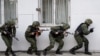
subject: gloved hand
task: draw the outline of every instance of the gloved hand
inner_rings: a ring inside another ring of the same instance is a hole
[[[90,32],[93,32],[94,30],[94,28],[92,28],[91,27]]]
[[[5,34],[7,34],[7,32],[5,31],[2,32]]]

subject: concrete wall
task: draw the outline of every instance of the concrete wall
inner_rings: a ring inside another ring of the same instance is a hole
[[[87,18],[91,18],[93,21],[93,25],[90,26],[96,28],[94,29],[94,33],[92,33],[87,36],[86,36],[89,40],[90,43],[89,46],[90,51],[95,52],[100,52],[100,45],[98,44],[100,41],[99,42],[100,38],[99,39],[100,34],[99,36],[100,30],[99,32],[100,26],[97,24],[99,24],[100,16],[99,17],[100,11],[100,5],[99,7],[100,3],[99,3],[100,1],[98,0],[71,0],[71,27],[68,31],[72,32],[73,34],[77,26]],[[38,0],[18,0],[18,23],[17,34],[16,36],[21,40],[18,42],[14,39],[13,45],[13,49],[16,50],[24,50],[24,51],[28,49],[29,45],[29,43],[25,40],[24,33],[28,25],[32,24],[33,21],[38,20],[38,11],[37,13],[36,9],[38,6]],[[41,36],[37,38],[37,42],[38,48],[39,50],[43,50],[45,48],[49,45],[48,31],[44,32],[43,32]],[[70,36],[64,38],[64,44],[65,44],[62,50],[67,51],[77,44],[73,36],[72,35],[68,35]],[[4,43],[0,37],[0,51],[4,51],[6,47]],[[58,45],[59,44],[55,44],[55,47],[51,50],[56,50],[56,49]],[[78,51],[82,51],[85,49],[83,48]],[[48,26],[47,28],[49,28]]]

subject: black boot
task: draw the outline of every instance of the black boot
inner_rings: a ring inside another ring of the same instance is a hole
[[[38,55],[42,54],[38,51],[35,51],[36,56],[37,55]]]
[[[47,55],[47,51],[46,48],[43,52],[43,55],[46,56]]]
[[[75,51],[75,49],[73,47],[69,52],[74,55],[76,54]]]
[[[11,49],[12,56],[16,56],[16,55]]]
[[[9,53],[7,52],[6,51],[5,56],[9,56]]]
[[[14,54],[13,52],[12,56],[16,56],[15,52]]]
[[[81,48],[82,46],[82,44],[80,44],[72,48],[69,52],[74,55],[76,54],[75,51],[76,50]]]
[[[56,51],[56,54],[62,54],[60,55],[64,54],[60,51]]]
[[[91,52],[85,52],[85,54],[89,55],[93,55],[92,54]]]
[[[92,55],[92,53],[88,51],[88,43],[85,43],[85,54],[90,55]]]
[[[61,49],[57,49],[56,54],[61,54],[63,53],[59,50]]]
[[[5,54],[5,56],[9,56],[9,52],[8,54],[9,51],[9,48],[7,48]]]
[[[33,54],[32,51],[32,49],[30,47],[27,52],[27,54]]]

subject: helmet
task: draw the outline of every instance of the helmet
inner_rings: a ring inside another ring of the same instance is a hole
[[[11,26],[11,25],[15,25],[15,21],[12,19],[7,21],[6,20],[5,24]]]
[[[86,18],[85,23],[89,25],[92,24],[92,20],[91,19],[87,19]]]
[[[6,20],[5,25],[8,25],[8,21],[7,22]]]
[[[62,27],[65,29],[63,30],[65,30],[70,28],[69,24],[65,23],[64,22]]]
[[[34,21],[32,24],[33,27],[40,26],[40,23],[38,21]]]

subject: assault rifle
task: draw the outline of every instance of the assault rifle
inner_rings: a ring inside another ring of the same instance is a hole
[[[12,37],[18,41],[20,40],[16,37],[12,35],[11,37]]]
[[[19,41],[19,39],[9,32],[8,31],[4,31],[11,37],[12,37],[18,41]]]
[[[49,29],[39,29],[41,30],[36,30],[39,31],[49,31]]]
[[[74,33],[66,32],[65,33],[72,35],[74,35]]]
[[[31,31],[35,33],[36,33],[37,36],[41,34],[41,32],[45,31],[49,31],[49,29],[39,29]]]
[[[34,32],[38,32],[41,31],[39,32],[45,31],[49,31],[49,29],[38,29],[36,30],[31,31]]]
[[[68,34],[73,35],[74,35],[74,33],[66,32],[65,33],[65,35],[68,36]],[[57,32],[63,33],[64,31],[60,30],[58,31]]]
[[[68,34],[73,35],[74,35],[74,33],[66,32],[64,33],[66,33],[65,36],[68,36]]]
[[[18,42],[20,40],[17,38],[9,32],[8,32],[6,28],[5,28],[4,32],[6,32],[8,36],[9,35],[10,37],[14,37]],[[2,29],[0,26],[0,31],[1,33]]]

